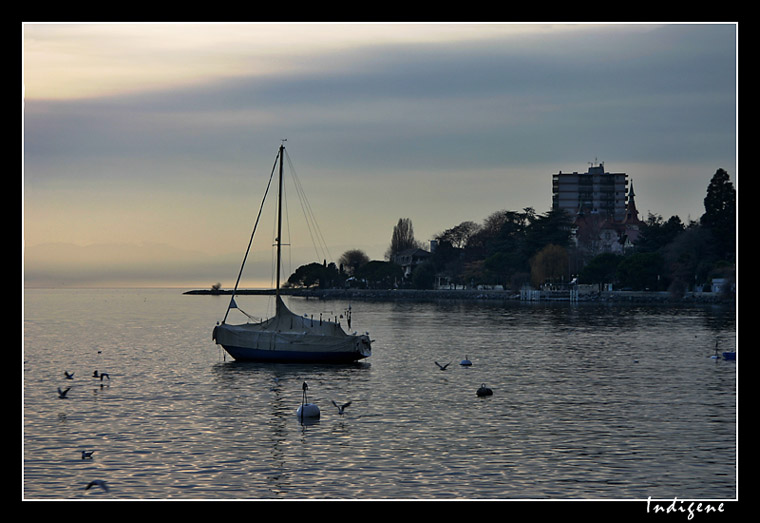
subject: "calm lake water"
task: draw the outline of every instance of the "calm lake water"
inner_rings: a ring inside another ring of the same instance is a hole
[[[736,349],[736,311],[724,306],[663,306],[457,302],[435,303],[354,302],[352,329],[371,332],[374,356],[358,364],[338,366],[235,363],[211,339],[212,328],[223,317],[229,297],[183,295],[177,289],[41,290],[25,290],[23,333],[23,499],[624,499],[735,499],[737,495],[737,362],[712,359],[717,339],[721,350]],[[348,302],[286,299],[296,314],[340,314]],[[305,381],[309,385],[308,398],[322,409],[319,422],[302,425],[296,415]],[[265,316],[272,298],[241,296],[236,301],[248,314]],[[84,488],[95,478],[107,481],[109,491]],[[353,402],[341,417],[330,402]],[[475,392],[485,382],[494,396],[478,398]],[[71,387],[66,399],[59,399],[57,388]],[[93,370],[108,373],[110,379],[93,379]],[[81,450],[95,450],[92,459],[81,459]],[[469,368],[458,365],[467,356],[474,364]],[[441,372],[434,362],[452,364]]]

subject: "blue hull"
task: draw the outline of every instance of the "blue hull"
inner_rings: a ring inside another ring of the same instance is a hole
[[[222,346],[236,361],[247,362],[276,363],[326,363],[330,364],[351,363],[367,357],[357,352],[310,352],[288,351],[279,351],[263,350],[230,346]]]

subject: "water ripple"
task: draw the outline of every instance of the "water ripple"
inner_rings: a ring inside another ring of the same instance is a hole
[[[24,498],[31,499],[557,499],[733,498],[736,494],[736,363],[710,359],[716,338],[726,347],[736,347],[734,312],[713,307],[693,308],[542,305],[354,303],[354,320],[376,340],[370,361],[348,366],[253,365],[227,361],[210,339],[210,329],[225,306],[211,297],[188,297],[161,290],[103,291],[33,291],[25,294],[24,351]],[[310,398],[323,410],[319,422],[302,426],[295,417],[303,381],[309,382]],[[109,481],[109,492],[83,488],[96,477]],[[479,398],[474,393],[482,382],[494,390],[493,397]],[[56,389],[69,381],[72,389],[67,400],[58,400]],[[109,372],[111,379],[102,382],[91,377],[93,369]],[[353,401],[342,417],[330,403]],[[314,302],[294,299],[293,308],[307,310]],[[96,450],[91,461],[80,458],[83,449]],[[457,364],[467,355],[475,364],[468,369]],[[434,362],[453,362],[446,371],[439,371]],[[63,370],[75,371],[75,380],[65,380]]]

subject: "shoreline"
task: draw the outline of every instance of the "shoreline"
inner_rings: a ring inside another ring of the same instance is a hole
[[[326,300],[337,299],[391,301],[436,301],[440,300],[463,301],[501,301],[554,302],[642,303],[713,304],[735,304],[735,295],[726,295],[710,292],[686,292],[683,297],[674,297],[671,293],[664,291],[605,291],[577,294],[573,295],[568,291],[530,291],[526,293],[498,290],[459,289],[455,290],[440,289],[436,290],[394,289],[383,290],[379,289],[281,289],[281,295],[293,296]],[[213,290],[193,290],[182,293],[188,295],[231,295],[234,291],[225,289]],[[275,295],[274,289],[244,289],[236,291],[236,295]]]

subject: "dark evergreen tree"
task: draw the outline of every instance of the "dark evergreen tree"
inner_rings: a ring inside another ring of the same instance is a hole
[[[396,283],[400,282],[403,278],[403,271],[401,267],[391,262],[373,260],[362,266],[357,270],[356,277],[367,282],[368,288],[385,289],[393,288]]]
[[[684,226],[681,220],[678,216],[673,216],[665,223],[661,216],[650,213],[647,219],[640,227],[641,235],[636,244],[637,252],[657,252],[664,248],[675,240],[684,230]]]
[[[725,169],[718,169],[710,181],[704,201],[705,211],[700,220],[701,225],[710,230],[717,247],[722,258],[728,260],[733,260],[735,256],[736,236],[736,192]]]
[[[644,290],[657,291],[665,289],[669,286],[669,279],[665,277],[662,255],[656,253],[637,253],[624,257],[618,265],[616,273],[616,276],[621,286],[625,288],[628,287],[634,290]]]
[[[618,266],[623,259],[622,255],[611,253],[604,253],[596,256],[583,268],[579,275],[579,283],[587,284],[616,283],[616,274]]]

